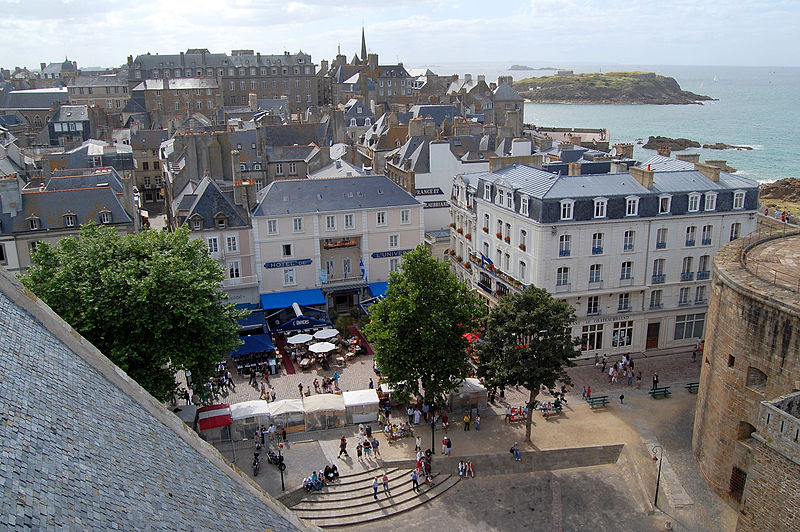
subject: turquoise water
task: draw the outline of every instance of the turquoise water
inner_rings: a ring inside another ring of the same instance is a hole
[[[612,142],[630,142],[653,135],[690,138],[702,144],[720,142],[754,147],[751,151],[690,149],[682,153],[700,152],[702,159],[723,159],[738,170],[738,174],[761,181],[770,181],[781,178],[800,175],[797,162],[798,126],[800,122],[800,107],[795,102],[797,89],[800,85],[800,68],[764,67],[666,66],[644,65],[545,65],[572,69],[576,72],[649,71],[675,78],[683,89],[719,99],[702,105],[635,105],[525,104],[525,122],[543,126],[607,128]],[[435,73],[485,73],[487,81],[496,80],[498,75],[513,75],[516,80],[533,75],[551,75],[550,71],[504,71],[512,63],[541,66],[535,62],[510,61],[506,63],[461,64],[449,63],[430,67]],[[642,160],[654,152],[636,146],[635,157]]]

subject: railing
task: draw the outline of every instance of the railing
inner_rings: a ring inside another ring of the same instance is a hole
[[[662,309],[663,307],[663,303],[659,302],[654,302],[656,303],[650,303],[650,310],[655,310]]]
[[[706,280],[710,278],[710,271],[706,270],[702,271],[698,271],[697,274],[697,280]]]
[[[601,314],[600,313],[599,309],[587,309],[586,316],[598,316]]]
[[[559,256],[561,257],[565,257],[570,256],[570,249],[562,249],[560,250],[559,251]]]
[[[595,255],[602,254],[603,252],[603,248],[602,246],[598,246],[596,247],[592,247],[592,254]]]
[[[705,238],[703,239],[702,240],[702,245],[707,246],[712,244],[712,239],[710,238]]]
[[[680,307],[687,306],[690,304],[689,300],[679,300],[678,305]]]
[[[764,242],[778,238],[800,234],[796,225],[781,222],[770,217],[759,214],[759,223],[756,231],[740,239],[742,242],[739,254],[739,262],[747,271],[765,281],[777,286],[800,293],[800,277],[778,271],[767,263],[763,263],[758,260],[748,261],[748,254],[752,248]]]
[[[680,277],[681,281],[692,281],[694,278],[694,272],[682,272]]]
[[[222,280],[221,284],[223,288],[230,288],[249,285],[258,283],[257,276],[252,275],[250,276],[244,276],[233,278],[227,278]]]
[[[619,283],[620,286],[632,286],[634,283],[634,278],[632,277],[621,277]]]
[[[656,242],[656,249],[665,249],[666,247],[666,242]]]
[[[571,284],[569,283],[563,283],[561,284],[557,284],[556,287],[556,293],[560,293],[567,292],[571,291]]]
[[[687,247],[691,247],[695,246],[695,241],[694,239],[690,240],[688,238],[685,242],[685,244]]]
[[[493,294],[492,290],[482,283],[478,281],[477,286],[490,295],[494,295]]]
[[[665,281],[665,274],[654,274],[652,277],[652,284],[663,284]]]
[[[602,280],[591,281],[591,279],[588,284],[588,289],[590,290],[601,289],[603,284]]]
[[[702,298],[698,299],[695,299],[694,304],[697,305],[703,305],[707,304],[708,301],[707,298]]]

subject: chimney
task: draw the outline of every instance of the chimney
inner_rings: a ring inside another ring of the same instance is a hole
[[[258,65],[262,64],[261,63],[261,55],[259,51],[256,55],[256,60]]]
[[[689,162],[695,163],[699,163],[700,153],[688,153],[686,154],[676,154],[676,159]]]
[[[133,66],[133,56],[131,55],[129,55],[127,61],[128,66],[131,67]]]
[[[468,82],[472,80],[472,75],[470,73],[466,73],[464,76],[466,82]]]
[[[669,147],[667,146],[662,146],[657,149],[657,154],[661,156],[668,157],[672,156],[671,155],[671,151]]]
[[[257,94],[251,92],[248,96],[248,104],[250,108],[252,111],[256,111],[258,108]]]
[[[182,68],[184,65],[185,67],[185,57],[184,52],[180,52],[180,58]]]
[[[628,173],[628,165],[624,163],[617,161],[612,161],[610,164],[610,168],[609,173],[611,174]]]
[[[15,217],[22,209],[22,180],[15,174],[0,178],[0,204],[1,212]]]
[[[568,163],[568,175],[571,176],[577,176],[581,175],[581,164],[577,162],[572,162]]]
[[[726,160],[706,160],[704,164],[717,167],[722,171],[727,171],[728,166]]]
[[[630,175],[646,188],[651,190],[653,187],[653,181],[654,171],[649,169],[646,170],[635,166],[630,166],[629,171]]]
[[[141,221],[140,219],[137,206],[134,201],[133,186],[133,179],[129,176],[121,176],[121,178],[123,189],[123,206],[125,210],[134,222],[134,226],[138,232],[140,228]]]
[[[477,78],[478,82],[484,82],[485,84],[485,75],[481,74],[482,75],[478,75]]]
[[[695,169],[701,172],[707,177],[714,182],[719,182],[720,171],[719,167],[701,163],[697,162],[694,163]]]
[[[419,137],[424,135],[424,120],[420,117],[409,120],[408,129],[408,137]]]
[[[630,143],[620,143],[612,145],[616,149],[616,153],[618,157],[632,159],[633,157],[634,146]]]
[[[367,61],[369,69],[373,72],[378,69],[378,54],[368,54]]]
[[[329,68],[329,64],[327,60],[321,60],[320,65],[320,74],[323,74],[327,72]]]
[[[241,155],[239,151],[235,149],[231,151],[231,160],[232,168],[231,176],[234,183],[242,181],[242,176],[240,167],[241,159]]]
[[[47,67],[46,63],[42,62],[41,64],[40,62],[40,67],[42,71]]]

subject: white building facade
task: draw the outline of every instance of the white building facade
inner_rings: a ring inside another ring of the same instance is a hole
[[[569,302],[576,310],[577,321],[572,334],[581,338],[583,354],[624,353],[691,345],[704,332],[713,256],[719,247],[756,229],[759,185],[753,181],[732,175],[710,166],[698,164],[695,169],[667,172],[630,168],[630,173],[560,176],[518,164],[492,173],[457,176],[454,182],[451,230],[452,268],[492,306],[504,293],[518,291],[531,284]]]

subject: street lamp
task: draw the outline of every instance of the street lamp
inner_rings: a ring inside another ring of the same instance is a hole
[[[282,442],[278,444],[278,449],[279,461],[278,466],[280,474],[281,480],[281,485],[282,491],[285,491],[284,478],[284,471],[285,467],[283,467],[283,460],[281,451],[283,447],[283,443]]]
[[[659,491],[661,471],[663,460],[663,448],[659,445],[657,445],[652,448],[653,457],[653,461],[659,461],[658,467],[657,480],[655,493],[654,500],[654,506],[657,507],[658,495]],[[658,457],[656,455],[657,450],[660,453]]]
[[[432,454],[435,454],[435,433],[436,417],[435,412],[431,417],[431,438],[432,436],[431,445],[431,450]]]

